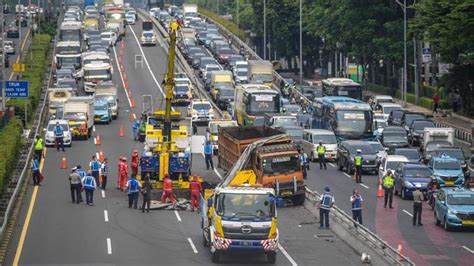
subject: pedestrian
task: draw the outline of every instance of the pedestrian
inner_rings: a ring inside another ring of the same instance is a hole
[[[55,131],[54,129],[55,139],[55,144],[58,152],[60,151],[60,147],[64,153],[65,150],[64,147],[64,134],[63,129],[59,123],[60,122],[56,122]]]
[[[440,98],[437,93],[435,93],[432,98],[433,110],[433,114],[437,114],[437,112],[439,104]]]
[[[117,185],[117,189],[121,190],[122,188],[122,176],[124,169],[123,157],[121,155],[119,158],[118,166],[118,170]]]
[[[73,167],[75,168],[72,168],[71,174],[69,175],[70,187],[72,203],[74,203],[79,204],[82,199],[81,194],[81,187],[82,189],[81,181],[82,183],[81,177],[77,172],[77,167]]]
[[[205,135],[206,141],[211,141],[210,136],[210,131],[208,127],[206,130],[206,137]]]
[[[44,142],[40,135],[36,135],[35,142],[35,152],[36,157],[37,159],[40,164],[43,156],[43,150]]]
[[[300,160],[300,164],[302,171],[304,180],[305,179],[307,178],[307,170],[309,170],[308,157],[306,153],[305,153],[303,149],[301,149],[299,150],[300,156],[299,154]]]
[[[102,162],[100,167],[101,171],[102,181],[101,186],[102,190],[104,190],[106,189],[108,173],[108,159],[106,158],[104,158],[103,162]]]
[[[139,132],[140,123],[141,122],[137,119],[136,118],[133,124],[132,129],[134,140],[134,141],[138,141],[139,137],[138,130]]]
[[[39,162],[37,157],[38,156],[34,155],[32,160],[31,163],[31,167],[33,180],[33,184],[34,186],[38,186],[40,182],[39,179],[40,179],[39,175],[40,176]]]
[[[352,205],[352,209],[353,219],[357,222],[362,225],[362,204],[363,200],[357,189],[354,189],[353,192],[352,197],[351,195],[350,200]],[[358,224],[354,223],[354,226],[357,227],[357,225]]]
[[[132,156],[131,161],[131,165],[132,175],[137,176],[138,174],[139,159],[139,154],[137,150],[134,150]]]
[[[132,208],[132,204],[134,209],[137,209],[139,193],[141,185],[139,181],[137,180],[135,175],[132,175],[130,179],[127,182],[126,186],[129,200],[128,205],[129,208]]]
[[[166,203],[167,199],[169,198],[173,205],[174,203],[175,205],[176,200],[174,197],[172,190],[172,182],[169,178],[167,174],[165,174],[163,184],[163,193],[161,199],[162,203]]]
[[[320,167],[320,169],[321,171],[324,165],[324,170],[328,169],[327,168],[325,159],[326,149],[324,145],[323,145],[321,141],[320,140],[318,147],[317,146],[318,159]]]
[[[144,180],[141,191],[143,199],[142,209],[142,213],[144,213],[146,207],[146,212],[149,213],[150,209],[151,199],[151,195],[152,185],[150,182],[149,177],[147,174],[144,178]]]
[[[414,227],[417,223],[418,225],[419,226],[423,226],[422,221],[421,223],[422,207],[422,203],[424,200],[424,196],[423,194],[418,187],[415,186],[415,191],[413,191],[413,202],[414,200],[413,207],[413,223]]]
[[[191,197],[190,196],[191,202],[191,211],[194,212],[194,208],[196,207],[199,211],[200,201],[200,194],[202,190],[202,187],[200,182],[199,181],[197,176],[192,176],[190,177],[191,181],[189,187],[190,187],[190,191]]]
[[[394,178],[392,174],[391,170],[388,170],[386,175],[384,176],[382,180],[382,184],[384,189],[384,208],[388,207],[387,206],[387,203],[389,203],[389,208],[393,209],[392,203],[393,199],[394,185]]]
[[[91,171],[92,175],[95,179],[97,186],[100,186],[99,173],[100,175],[100,166],[101,164],[99,160],[98,161],[95,154],[94,156],[93,154],[92,159],[89,164],[89,170]]]
[[[324,192],[318,205],[320,217],[320,229],[327,228],[325,229],[329,228],[329,213],[331,208],[334,204],[335,198],[334,200],[334,196],[330,193],[330,189],[329,187],[325,187]]]
[[[88,170],[87,174],[82,180],[82,185],[84,188],[86,196],[86,205],[89,206],[93,206],[93,201],[94,189],[95,191],[97,189],[97,185],[96,180],[92,175],[92,171]]]
[[[213,157],[212,159],[213,153],[213,148],[211,143],[208,139],[204,147],[204,151],[206,166],[206,167],[208,171],[210,167],[212,171],[213,169],[214,171],[213,161]]]
[[[355,157],[354,156],[355,167],[356,183],[362,183],[362,178],[361,180],[362,172],[362,164],[363,158],[361,154],[361,149],[357,149],[357,153]]]

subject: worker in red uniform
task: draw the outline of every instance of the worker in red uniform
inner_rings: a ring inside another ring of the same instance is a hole
[[[134,150],[133,153],[131,160],[131,164],[132,176],[137,176],[138,172],[139,161],[139,154],[137,150]]]
[[[191,201],[191,210],[193,213],[195,206],[198,210],[199,209],[200,203],[200,194],[202,190],[202,188],[197,176],[192,176],[190,177],[191,181],[190,183]]]
[[[176,200],[174,197],[172,190],[172,181],[168,176],[166,173],[164,177],[163,188],[163,193],[161,199],[162,203],[166,203],[166,200],[169,198],[174,205],[176,201]]]
[[[122,156],[119,157],[118,166],[118,170],[117,185],[117,189],[121,189],[122,186],[121,181],[122,172],[124,171],[123,164]]]
[[[118,184],[118,189],[125,191],[127,181],[128,177],[128,166],[126,161],[126,157],[122,157],[120,158],[119,167],[119,173]]]

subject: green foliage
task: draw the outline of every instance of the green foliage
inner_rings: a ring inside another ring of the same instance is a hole
[[[5,127],[0,130],[0,147],[2,147],[0,150],[0,193],[2,193],[4,186],[8,181],[14,168],[16,165],[19,155],[21,147],[22,124],[20,120],[16,118],[12,118]]]
[[[217,22],[223,26],[228,30],[241,39],[244,40],[246,39],[246,34],[244,30],[240,29],[237,28],[237,25],[232,22],[217,15],[217,14],[210,11],[206,9],[199,7],[199,12]]]

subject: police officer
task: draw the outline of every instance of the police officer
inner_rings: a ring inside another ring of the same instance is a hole
[[[140,124],[140,120],[136,119],[135,120],[132,127],[133,136],[135,141],[138,141],[139,137],[138,130],[139,132]]]
[[[95,155],[93,155],[92,158],[91,162],[89,164],[89,170],[90,170],[92,175],[95,179],[95,180],[98,187],[100,183],[99,181],[100,165],[101,165],[99,161],[97,159]]]
[[[39,162],[36,155],[34,155],[33,159],[31,162],[31,166],[33,181],[33,185],[35,186],[39,185],[39,177],[40,173],[39,166]]]
[[[318,160],[320,165],[320,169],[322,169],[324,165],[324,169],[326,170],[327,169],[326,164],[325,157],[326,149],[324,145],[323,146],[321,141],[320,140],[318,147],[317,146]]]
[[[325,191],[321,197],[318,207],[320,211],[320,229],[327,228],[329,228],[329,212],[334,203],[334,196],[330,193],[330,189],[329,187],[325,187],[324,191]],[[322,226],[324,225],[325,227]]]
[[[309,169],[308,158],[307,154],[305,153],[303,149],[301,149],[299,150],[300,154],[300,163],[303,175],[303,178],[306,179],[307,177],[307,170]]]
[[[41,162],[42,157],[42,153],[44,144],[43,140],[40,135],[37,135],[35,141],[35,153],[36,157],[38,160],[38,162]]]
[[[57,121],[54,132],[55,134],[55,142],[57,150],[58,151],[60,151],[60,146],[63,152],[64,150],[65,152],[64,145],[64,134],[63,129],[60,125]]]
[[[357,189],[354,189],[353,192],[352,196],[350,198],[352,209],[353,219],[357,222],[362,225],[362,204],[363,200]],[[358,224],[354,223],[354,226],[357,227],[357,225]]]
[[[422,192],[420,191],[419,187],[415,187],[415,191],[413,193],[413,202],[414,200],[413,207],[413,223],[414,227],[417,223],[419,227],[423,225],[421,222],[422,207],[422,203],[424,200],[424,196]]]
[[[208,171],[210,166],[211,170],[214,170],[213,162],[212,158],[213,154],[213,148],[211,142],[208,140],[207,140],[205,145],[204,146],[204,150],[205,160],[207,169]]]
[[[104,158],[103,162],[102,162],[100,167],[102,178],[102,182],[101,186],[102,190],[104,190],[106,189],[108,173],[108,159],[106,158]]]
[[[389,204],[389,208],[393,209],[392,204],[393,199],[394,183],[394,178],[392,174],[391,170],[388,170],[386,175],[384,176],[382,180],[382,184],[384,189],[384,208],[388,207],[387,206],[387,201]]]
[[[82,180],[82,184],[84,188],[86,196],[86,205],[89,206],[93,206],[93,198],[94,190],[98,189],[97,188],[97,185],[96,180],[92,175],[92,171],[88,170],[87,174]]]
[[[362,164],[363,158],[361,154],[361,150],[359,149],[357,149],[357,153],[355,157],[354,156],[355,167],[356,183],[362,183],[361,177],[362,173]]]
[[[132,204],[134,209],[137,209],[138,202],[138,198],[141,185],[139,181],[137,180],[135,175],[132,175],[130,179],[128,180],[126,185],[127,189],[129,202],[128,207],[131,208],[132,208]]]
[[[74,203],[79,204],[82,199],[81,196],[81,177],[77,172],[77,167],[73,167],[75,168],[72,168],[71,174],[69,175],[70,187],[72,203]]]

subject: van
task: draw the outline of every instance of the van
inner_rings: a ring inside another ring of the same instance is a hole
[[[308,155],[312,161],[316,161],[318,157],[317,148],[320,141],[326,149],[325,158],[328,160],[337,160],[337,142],[335,134],[331,131],[322,129],[304,129],[302,140],[300,145]]]

